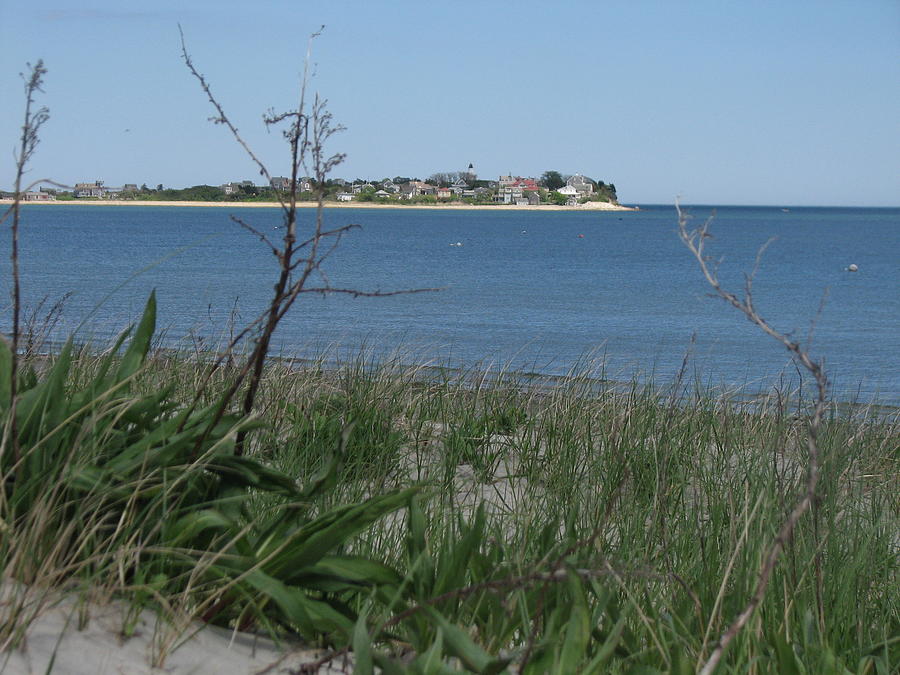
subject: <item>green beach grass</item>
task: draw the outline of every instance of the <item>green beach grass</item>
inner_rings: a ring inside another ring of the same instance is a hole
[[[150,350],[148,339],[122,357],[85,350],[41,363],[35,387],[52,382],[54,400],[69,402],[63,413],[44,398],[40,430],[23,443],[20,464],[4,462],[5,495],[0,508],[4,578],[24,584],[3,606],[0,637],[6,650],[18,647],[42,593],[61,588],[80,597],[121,597],[137,611],[150,606],[177,626],[190,619],[353,651],[390,672],[501,672],[525,664],[524,672],[692,672],[753,590],[762,556],[804,483],[804,427],[794,414],[801,402],[784,396],[748,405],[688,386],[620,385],[598,390],[595,363],[547,388],[479,371],[460,372],[360,359],[338,366],[271,361],[260,388],[258,413],[252,420],[224,419],[194,451],[199,425],[185,420],[184,411],[214,404],[228,380],[227,369],[192,403],[209,366],[194,354]],[[831,411],[820,434],[822,476],[815,511],[798,525],[753,622],[726,653],[719,672],[892,672],[898,664],[898,419],[858,410],[850,417]],[[180,419],[190,444],[140,445],[155,429]],[[239,427],[255,428],[242,463],[224,463]],[[333,537],[316,540],[315,535],[351,513]],[[40,462],[32,480],[22,478],[21,463]]]

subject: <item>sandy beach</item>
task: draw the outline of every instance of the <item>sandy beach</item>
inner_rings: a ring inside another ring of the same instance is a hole
[[[444,204],[436,205],[420,205],[380,204],[356,202],[339,203],[335,202],[327,202],[324,208],[349,209],[402,209],[453,210],[499,210],[522,211],[558,211],[574,213],[584,211],[637,211],[639,208],[611,204],[604,202],[590,202],[576,206],[538,205],[533,206],[499,205]],[[23,202],[29,205],[33,204],[45,206],[64,205],[93,206],[97,207],[112,206],[166,206],[189,207],[254,208],[276,208],[279,204],[270,202],[212,202],[190,201],[146,201],[124,200],[64,200],[59,201]],[[318,205],[314,202],[299,202],[297,208],[314,208]],[[0,204],[13,204],[12,199],[1,199]]]
[[[31,619],[20,645],[0,653],[0,672],[21,675],[40,675],[51,672],[69,675],[151,675],[168,673],[174,675],[253,675],[261,673],[295,673],[305,664],[313,663],[325,652],[294,643],[276,643],[264,636],[238,632],[190,621],[176,625],[147,609],[137,613],[124,602],[116,600],[85,602],[76,596],[37,591],[24,609]],[[320,675],[335,675],[353,672],[352,659],[344,658],[321,667]],[[7,594],[21,592],[22,586],[5,579]]]

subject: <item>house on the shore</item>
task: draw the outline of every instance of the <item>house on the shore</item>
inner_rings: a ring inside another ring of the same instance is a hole
[[[589,196],[594,192],[593,182],[590,179],[585,177],[580,174],[575,174],[567,179],[566,186],[571,187],[582,197]]]
[[[577,205],[581,200],[590,198],[594,191],[593,184],[591,180],[579,174],[575,174],[567,179],[566,185],[556,191],[567,198],[566,205]]]
[[[352,194],[356,195],[368,190],[375,191],[375,186],[370,183],[366,182],[364,183],[354,183],[351,188]]]
[[[469,184],[463,178],[459,178],[451,184],[449,188],[453,195],[457,197],[462,197],[466,191],[470,189]]]
[[[24,193],[23,201],[30,202],[37,202],[56,201],[56,195],[41,191],[29,191]]]
[[[103,198],[109,190],[103,186],[103,181],[98,180],[91,183],[76,183],[73,192],[74,198]]]
[[[540,190],[535,178],[527,178],[508,176],[500,176],[497,191],[492,199],[495,203],[525,205],[532,203],[528,196],[533,193],[539,195]]]
[[[566,206],[572,206],[577,205],[579,200],[580,194],[573,186],[565,185],[557,190],[558,193],[566,198]]]
[[[240,192],[241,184],[236,182],[230,182],[220,186],[220,190],[226,195],[236,194]]]
[[[437,191],[436,187],[425,182],[419,181],[411,181],[401,186],[400,194],[402,199],[411,199],[418,196],[436,195]]]
[[[245,190],[253,193],[257,187],[250,179],[237,182],[231,182],[218,187],[227,195],[237,194]]]
[[[91,183],[76,183],[73,192],[73,198],[114,198],[118,196],[123,192],[137,192],[138,188],[136,184],[126,184],[122,187],[111,187],[105,186],[103,181],[98,180]]]

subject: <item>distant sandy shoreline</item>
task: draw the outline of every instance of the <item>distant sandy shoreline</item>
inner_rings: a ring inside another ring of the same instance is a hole
[[[497,210],[520,211],[558,211],[569,212],[592,211],[638,211],[637,207],[620,206],[604,202],[591,202],[576,206],[538,205],[519,206],[513,205],[480,205],[458,204],[426,205],[405,205],[362,203],[356,202],[341,203],[327,202],[324,208],[351,209],[394,209],[401,210],[412,209],[435,210]],[[277,208],[279,204],[270,202],[216,202],[182,201],[88,200],[66,200],[62,201],[24,202],[22,204],[48,206],[60,205],[111,206],[159,206],[241,208]],[[302,202],[297,204],[298,208],[314,208],[318,205],[313,202]],[[0,204],[13,204],[11,199],[0,199]]]

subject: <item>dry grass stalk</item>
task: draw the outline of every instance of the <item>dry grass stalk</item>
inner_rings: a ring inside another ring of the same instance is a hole
[[[704,278],[718,296],[734,307],[765,333],[783,345],[790,353],[795,362],[813,376],[817,387],[816,403],[812,414],[807,421],[807,467],[804,493],[787,516],[769,547],[759,571],[754,590],[745,607],[722,634],[709,656],[698,672],[702,675],[710,675],[719,663],[726,648],[745,626],[763,599],[774,569],[799,520],[814,504],[820,469],[820,454],[817,440],[827,399],[828,380],[821,363],[812,359],[806,348],[775,329],[759,314],[753,302],[752,284],[766,245],[760,249],[753,272],[745,276],[744,294],[742,298],[722,287],[717,277],[717,268],[705,251],[706,240],[710,237],[709,230],[713,218],[708,219],[697,229],[687,230],[688,216],[677,204],[679,236],[697,260]]]
[[[18,439],[16,415],[18,354],[20,331],[21,305],[21,287],[19,271],[19,242],[20,206],[24,193],[44,181],[40,180],[23,187],[23,181],[27,166],[39,143],[39,129],[49,118],[49,110],[43,106],[33,111],[36,94],[42,91],[43,77],[47,72],[41,59],[34,66],[30,66],[30,74],[24,75],[26,103],[20,143],[16,156],[16,167],[13,203],[1,219],[0,223],[11,218],[11,257],[13,284],[13,329],[11,339],[11,353],[10,402],[9,429],[5,430],[0,445],[0,456],[6,450],[7,440],[11,441],[14,457],[18,462],[20,451]]]
[[[343,130],[342,126],[334,124],[325,100],[315,95],[311,104],[306,101],[309,84],[309,66],[312,43],[321,33],[321,28],[309,38],[297,109],[279,113],[271,111],[264,117],[265,125],[270,126],[288,123],[283,133],[290,147],[291,185],[286,197],[278,195],[283,214],[284,239],[278,246],[256,228],[236,217],[231,218],[260,239],[271,251],[278,261],[278,275],[269,307],[233,339],[225,353],[230,356],[235,345],[254,332],[254,346],[223,397],[217,418],[211,423],[210,428],[217,424],[233,398],[247,381],[241,409],[246,416],[252,413],[273,335],[278,325],[301,294],[346,294],[355,297],[381,297],[438,290],[434,289],[412,289],[392,291],[369,291],[333,287],[321,267],[335,250],[343,235],[359,226],[352,224],[327,229],[323,222],[324,186],[327,176],[346,156],[340,153],[328,155],[324,148],[331,136]],[[197,70],[187,49],[182,32],[182,57],[216,111],[213,122],[224,125],[256,166],[263,177],[270,179],[272,174],[251,149],[214,95],[205,77]],[[301,239],[297,208],[301,171],[314,176],[317,196],[317,206],[310,234]],[[240,432],[236,444],[236,454],[243,455],[246,433]],[[210,374],[218,367],[227,356],[218,358],[211,366]]]

